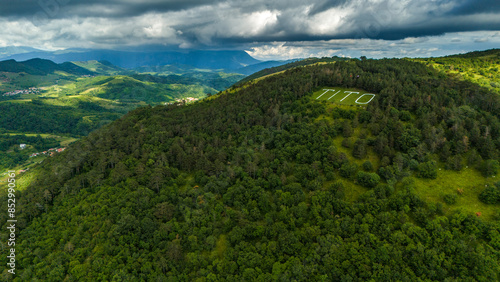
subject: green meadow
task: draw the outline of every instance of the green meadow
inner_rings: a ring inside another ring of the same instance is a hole
[[[492,220],[498,210],[498,206],[490,205],[481,202],[478,197],[481,192],[488,186],[493,185],[497,181],[496,177],[484,177],[478,170],[471,168],[465,168],[460,171],[456,171],[443,169],[439,169],[437,179],[432,179],[414,178],[415,190],[418,195],[428,202],[443,203],[445,212],[450,213],[461,210],[470,213],[479,213],[478,215],[488,220]],[[443,200],[447,195],[456,198],[456,202],[448,204]]]

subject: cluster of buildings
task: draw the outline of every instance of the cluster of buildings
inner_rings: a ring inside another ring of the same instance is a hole
[[[12,96],[22,94],[38,94],[40,93],[40,89],[35,87],[30,87],[32,88],[21,90],[16,90],[9,92],[4,93],[3,96]]]
[[[200,100],[198,98],[190,97],[186,97],[181,99],[176,99],[175,102],[165,103],[165,105],[175,104],[177,103],[184,104],[189,103]]]
[[[30,159],[31,157],[35,157],[41,155],[47,155],[52,156],[56,153],[58,153],[63,152],[66,148],[64,147],[62,148],[52,148],[46,151],[34,153],[30,155]]]

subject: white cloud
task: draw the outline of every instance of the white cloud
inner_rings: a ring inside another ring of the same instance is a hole
[[[278,42],[252,47],[247,52],[256,58],[265,60],[272,59],[277,59],[284,60],[294,58],[342,56],[355,57],[365,56],[373,58],[396,57],[419,57],[440,56],[492,48],[500,46],[500,37],[495,37],[495,32],[484,31],[482,32],[468,32],[452,33],[441,36],[434,36],[419,38],[411,38],[395,41],[378,40],[368,39],[357,39],[335,40],[308,42]],[[482,48],[478,48],[479,41],[483,38],[488,38],[487,44]],[[461,40],[456,41],[457,37]]]
[[[252,47],[251,50],[248,50],[247,53],[256,58],[261,60],[265,60],[278,59],[283,60],[295,58],[300,58],[307,57],[306,50],[305,48],[299,47],[285,46],[284,41],[279,43],[273,43],[273,44],[256,47]]]

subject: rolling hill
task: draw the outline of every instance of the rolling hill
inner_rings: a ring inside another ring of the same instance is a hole
[[[133,71],[118,67],[114,65],[107,61],[103,61],[92,60],[88,61],[79,61],[71,62],[74,64],[78,66],[100,75],[125,75],[134,74],[135,72]]]
[[[486,88],[405,59],[323,61],[283,70],[199,102],[183,106],[174,105],[139,108],[71,145],[65,150],[18,178],[17,217],[19,230],[16,240],[17,280],[90,281],[118,280],[129,281],[197,280],[264,281],[346,281],[379,280],[390,281],[447,280],[496,281],[500,272],[500,183],[494,176],[498,175],[500,150],[500,96]],[[7,204],[7,194],[2,189],[0,201]],[[359,100],[365,94],[374,95],[368,100]],[[2,280],[12,278],[4,270]],[[1,213],[0,218],[5,223],[8,215]],[[6,264],[7,258],[2,256],[0,263]],[[6,232],[0,239],[6,241]]]
[[[24,73],[34,75],[48,75],[58,71],[63,72],[70,74],[77,75],[91,75],[95,73],[69,62],[57,64],[49,60],[39,59],[32,59],[25,61],[21,62],[17,62],[13,60],[0,61],[0,72]]]
[[[209,93],[213,94],[219,92],[211,86],[222,88],[214,84],[213,80],[220,79],[222,86],[229,86],[234,79],[228,82],[218,72],[216,77],[212,76],[204,80],[180,75],[157,76],[149,74],[142,74],[116,67],[108,62],[101,62],[95,61],[57,64],[51,61],[42,59],[32,59],[24,62],[18,62],[10,60],[0,62],[0,78],[4,78],[0,85],[0,93],[6,93],[0,97],[3,115],[0,119],[1,123],[0,127],[7,130],[31,133],[70,133],[76,136],[86,135],[91,131],[137,107],[149,104],[163,104],[187,97],[202,98]],[[76,124],[86,124],[82,128]],[[37,90],[26,91],[33,88]],[[51,121],[46,124],[45,120]],[[88,105],[82,108],[83,104]]]
[[[129,111],[142,106],[175,103],[184,99],[200,99],[225,89],[244,77],[238,74],[230,74],[219,71],[176,68],[179,74],[160,74],[142,73],[117,67],[106,61],[67,62],[59,64],[43,59],[31,59],[23,62],[9,60],[0,62],[0,133],[0,139],[13,140],[12,134],[21,136],[15,140],[28,140],[31,135],[51,136],[62,142],[88,135],[92,131],[119,118]],[[0,151],[0,172],[7,168],[16,169],[31,167],[43,159],[30,160],[28,156],[37,152],[31,147],[27,150],[16,151],[20,144]]]

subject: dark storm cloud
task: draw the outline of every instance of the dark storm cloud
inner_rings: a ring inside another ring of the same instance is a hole
[[[235,36],[231,33],[218,33],[211,37],[213,41],[221,44],[250,42],[295,41],[310,41],[334,39],[363,38],[391,40],[403,39],[409,37],[434,36],[452,32],[491,30],[500,30],[500,14],[496,13],[493,17],[484,15],[483,13],[490,15],[500,9],[500,0],[465,1],[461,0],[430,0],[426,1],[416,0],[398,1],[394,0],[374,1],[319,1],[292,3],[285,9],[281,4],[285,1],[275,1],[267,6],[268,9],[278,8],[277,21],[260,32],[251,36]],[[327,25],[336,18],[341,18],[341,24],[325,32],[314,28],[321,25]],[[187,37],[188,33],[193,38],[201,32],[199,26],[192,24],[183,29]],[[317,19],[318,15],[327,13],[331,10],[347,10],[347,14],[333,14],[324,21]],[[478,4],[476,8],[473,3]]]
[[[158,13],[171,12],[189,9],[201,6],[214,5],[222,1],[213,0],[211,1],[197,0],[183,0],[161,1],[148,0],[142,1],[101,1],[97,0],[87,1],[79,1],[73,4],[77,0],[73,0],[68,7],[72,14],[80,16],[89,16],[94,17],[99,16],[120,17],[124,18],[138,16],[153,12]],[[98,9],[93,9],[93,7],[103,7],[102,11]]]
[[[0,45],[16,44],[21,45],[27,44],[60,47],[106,47],[113,48],[113,44],[126,45],[155,44],[171,45],[183,48],[215,48],[248,44],[259,42],[263,44],[278,41],[294,42],[339,39],[372,39],[397,40],[412,37],[434,36],[454,32],[500,30],[500,0],[292,0],[141,0],[6,0],[0,0]]]
[[[0,0],[0,17],[10,17],[31,16],[36,13],[41,12],[47,12],[50,14],[57,10],[58,11],[54,17],[59,18],[79,16],[80,17],[97,16],[126,17],[135,16],[150,12],[162,12],[177,11],[205,5],[213,5],[223,0],[214,0],[209,1],[203,0],[177,0],[161,1],[149,0],[139,1],[133,0],[129,1],[111,0],[50,0],[18,0],[14,1],[4,0]]]
[[[309,15],[314,15],[330,9],[332,8],[339,7],[349,1],[347,0],[324,0],[322,1],[315,1],[318,3],[314,3],[313,7],[309,10]]]
[[[456,8],[452,9],[448,14],[451,15],[467,15],[483,13],[496,13],[500,12],[500,0],[465,0],[458,4]]]
[[[447,19],[443,19],[432,19],[427,21],[427,23],[423,23],[419,25],[411,26],[389,26],[385,28],[380,28],[378,33],[375,39],[394,40],[403,39],[409,37],[416,37],[435,36],[442,35],[446,33],[463,32],[487,30],[500,30],[500,21],[496,22],[489,22],[486,25],[484,22],[471,20],[467,21],[451,21]]]
[[[32,15],[37,12],[40,11],[40,7],[38,6],[37,1],[29,0],[20,0],[16,1],[0,0],[0,17],[17,17],[29,15]]]

